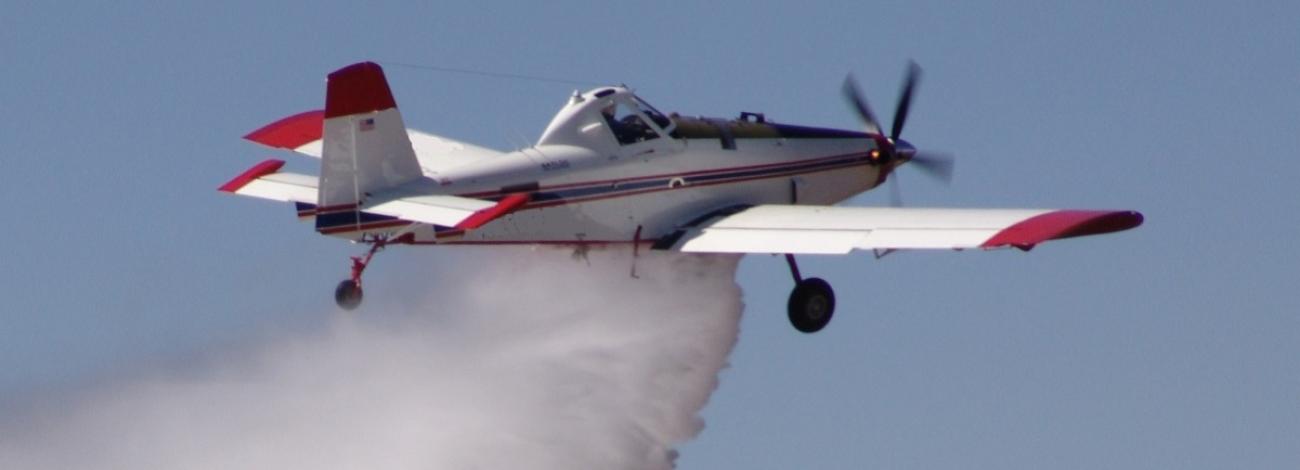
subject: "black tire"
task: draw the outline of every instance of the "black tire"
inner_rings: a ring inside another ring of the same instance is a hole
[[[360,304],[363,299],[363,292],[359,285],[351,279],[340,282],[336,288],[335,293],[336,304],[342,309],[350,311],[355,309]]]
[[[791,293],[788,304],[788,313],[790,322],[796,330],[805,333],[815,333],[824,328],[830,321],[833,316],[835,305],[835,299],[833,291],[829,283],[819,278],[808,278],[799,282]]]

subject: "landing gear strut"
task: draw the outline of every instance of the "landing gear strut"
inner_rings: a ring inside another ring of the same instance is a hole
[[[340,308],[350,311],[358,307],[363,299],[362,280],[362,274],[374,255],[384,249],[388,242],[388,238],[378,238],[367,240],[363,238],[361,242],[367,242],[372,245],[366,255],[351,257],[352,265],[350,278],[342,281],[336,287],[334,296],[337,304]]]
[[[788,305],[788,313],[789,319],[794,328],[803,333],[814,333],[824,328],[830,321],[833,315],[835,306],[835,299],[833,291],[829,283],[819,278],[813,278],[803,279],[793,255],[787,253],[785,257],[796,284],[789,298]]]

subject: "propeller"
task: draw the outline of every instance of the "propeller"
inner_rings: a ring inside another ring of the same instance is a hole
[[[950,184],[952,180],[955,163],[953,157],[948,154],[928,152],[916,152],[907,160],[917,168],[929,176],[946,184]]]
[[[911,162],[917,168],[933,178],[940,181],[944,184],[950,184],[953,176],[954,161],[950,155],[929,153],[914,153],[907,161]],[[888,178],[890,186],[890,207],[903,207],[902,196],[898,175]]]
[[[905,76],[904,86],[900,93],[900,98],[895,110],[890,137],[891,141],[897,141],[905,124],[910,107],[911,99],[917,83],[920,77],[920,67],[914,62],[909,61]]]
[[[849,74],[846,78],[844,83],[843,90],[844,94],[854,108],[865,125],[867,132],[880,135],[881,129],[876,119],[860,90],[852,74]]]
[[[855,78],[851,74],[846,77],[843,88],[844,95],[863,123],[868,133],[872,134],[877,143],[877,149],[872,154],[873,160],[888,171],[895,167],[893,161],[910,162],[925,174],[947,185],[952,181],[954,161],[951,155],[941,153],[921,152],[905,141],[899,139],[909,113],[913,95],[921,75],[921,68],[914,62],[909,62],[905,73],[904,82],[895,111],[889,136],[885,137],[882,133],[882,128],[860,90]],[[894,183],[893,194],[898,195],[897,183]],[[898,202],[900,198],[896,196],[894,200]]]

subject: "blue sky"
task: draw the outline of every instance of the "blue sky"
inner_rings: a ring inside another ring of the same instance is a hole
[[[181,357],[316,325],[355,247],[315,235],[278,207],[217,195],[215,186],[271,153],[238,137],[272,119],[321,105],[325,73],[358,60],[390,61],[628,84],[662,111],[719,116],[758,110],[781,122],[852,128],[857,123],[838,93],[845,72],[854,72],[880,115],[893,107],[904,63],[913,58],[926,70],[905,134],[912,144],[957,155],[957,181],[945,189],[910,171],[901,176],[909,206],[1132,208],[1147,214],[1145,226],[1124,234],[1045,245],[1031,252],[903,253],[877,261],[869,255],[806,258],[802,268],[835,284],[841,308],[829,329],[812,337],[793,333],[783,315],[789,276],[779,258],[747,257],[738,276],[747,303],[740,342],[704,415],[708,429],[682,449],[681,468],[1045,467],[1090,468],[1280,468],[1300,463],[1300,296],[1294,287],[1300,259],[1292,245],[1300,224],[1292,176],[1300,171],[1300,29],[1300,7],[1285,1],[1243,7],[1225,2],[972,3],[912,2],[811,4],[716,2],[706,5],[564,2],[541,5],[477,2],[472,6],[334,3],[76,6],[26,1],[6,6],[0,43],[7,64],[0,93],[0,165],[5,175],[0,195],[13,209],[0,250],[0,411],[31,396],[163,366]],[[536,137],[573,87],[387,68],[408,125],[506,150]],[[386,255],[368,277],[378,287],[440,254]],[[851,204],[883,204],[888,197],[868,193]],[[311,173],[310,161],[297,160],[294,169]]]

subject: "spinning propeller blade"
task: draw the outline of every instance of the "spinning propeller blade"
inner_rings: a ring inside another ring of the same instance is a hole
[[[955,162],[951,155],[926,152],[918,152],[911,157],[909,161],[924,173],[940,181],[945,184],[951,184]]]
[[[851,74],[846,77],[843,87],[843,93],[866,126],[866,130],[871,133],[878,134],[881,132],[880,126],[862,94],[854,78]]]
[[[891,130],[890,139],[897,142],[905,123],[909,110],[912,96],[916,85],[919,80],[921,71],[920,67],[914,62],[909,61],[908,67],[906,73],[904,86],[900,93],[900,98],[896,108]]]

